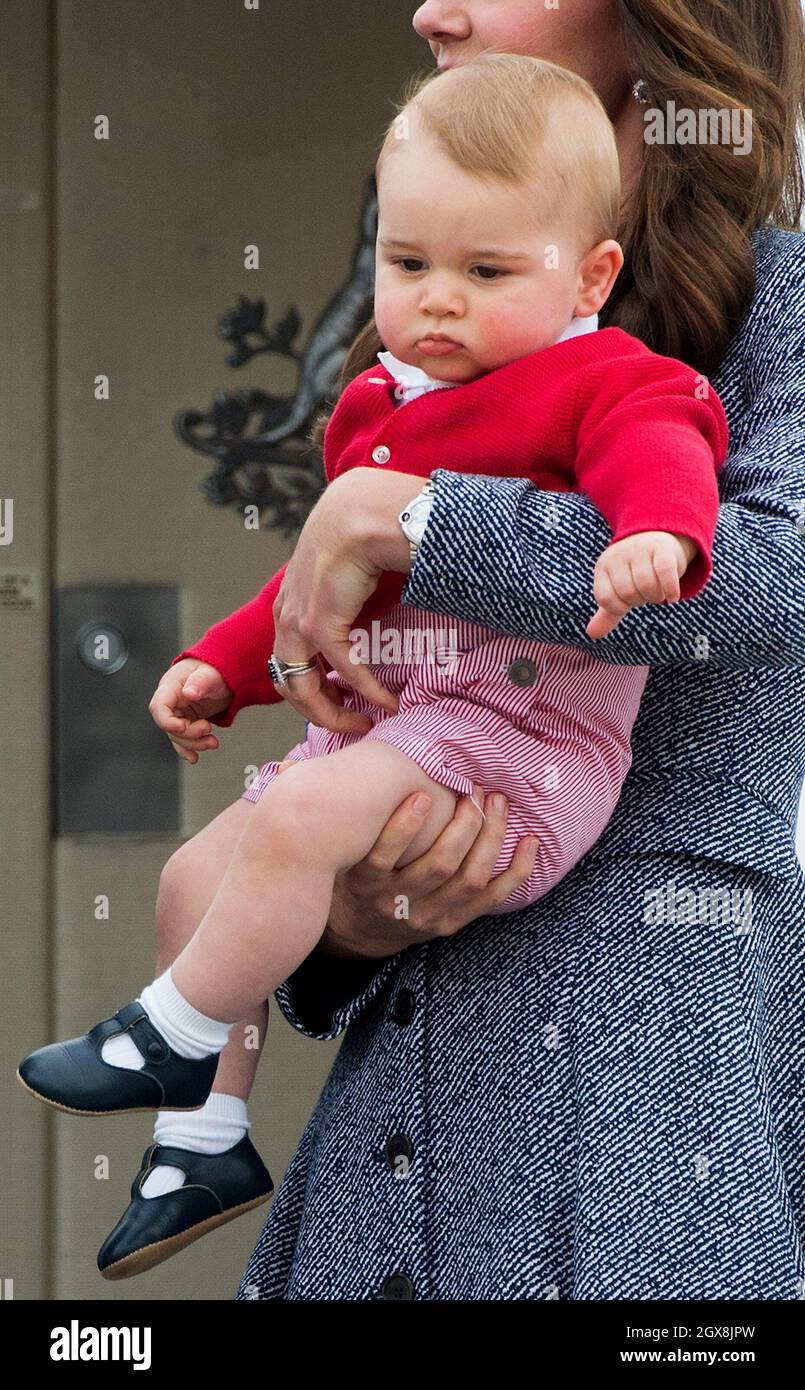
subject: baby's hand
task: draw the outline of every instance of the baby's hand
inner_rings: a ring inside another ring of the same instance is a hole
[[[217,669],[194,658],[186,658],[167,669],[149,703],[149,710],[157,726],[166,733],[178,755],[190,763],[197,763],[200,751],[219,747],[218,739],[212,732],[210,717],[224,710],[231,702],[233,694]]]
[[[594,597],[600,606],[585,630],[591,638],[598,639],[612,631],[630,608],[651,602],[677,602],[680,596],[679,581],[698,550],[696,542],[687,536],[661,531],[651,531],[632,535],[610,545],[597,560],[594,575]]]

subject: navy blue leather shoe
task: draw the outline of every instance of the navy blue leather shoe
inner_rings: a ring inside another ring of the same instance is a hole
[[[38,1049],[24,1058],[16,1073],[21,1085],[33,1095],[60,1110],[83,1115],[105,1115],[162,1109],[193,1110],[201,1108],[210,1094],[220,1057],[217,1052],[197,1060],[185,1058],[173,1051],[141,1005],[133,1001],[120,1008],[115,1015],[98,1023],[86,1035]],[[104,1061],[100,1052],[105,1039],[127,1031],[146,1062],[141,1071],[120,1067]]]
[[[172,1146],[153,1144],[145,1151],[140,1170],[132,1183],[130,1204],[100,1249],[96,1263],[103,1277],[112,1280],[130,1277],[161,1263],[208,1232],[267,1201],[273,1191],[272,1179],[246,1133],[238,1143],[224,1153],[210,1155]],[[168,1163],[182,1169],[187,1176],[184,1185],[174,1191],[150,1198],[143,1197],[140,1190],[147,1175],[158,1163]]]

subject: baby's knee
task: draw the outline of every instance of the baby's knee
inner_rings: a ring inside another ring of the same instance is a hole
[[[326,783],[323,768],[316,766],[316,762],[324,763],[322,759],[295,763],[267,786],[256,803],[247,833],[261,838],[272,832],[297,839],[312,832],[321,820]]]
[[[192,880],[198,860],[193,837],[180,846],[166,861],[160,873],[158,889],[158,899],[164,903],[182,896],[188,882]]]

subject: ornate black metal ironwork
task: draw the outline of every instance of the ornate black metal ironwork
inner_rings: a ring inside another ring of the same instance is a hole
[[[261,529],[280,529],[286,537],[299,529],[326,484],[320,452],[308,439],[312,419],[325,404],[333,404],[338,376],[353,338],[371,316],[373,304],[375,243],[377,227],[377,192],[374,174],[370,176],[359,221],[359,232],[348,279],[331,298],[316,323],[304,352],[294,345],[302,323],[294,306],[272,328],[265,328],[266,301],[240,297],[237,305],[218,319],[218,335],[233,346],[226,364],[237,369],[262,353],[292,359],[299,369],[295,394],[281,397],[255,388],[232,392],[218,391],[207,412],[184,410],[174,416],[174,428],[181,441],[215,461],[211,473],[198,485],[214,505],[233,506],[242,516],[247,506],[258,507]]]

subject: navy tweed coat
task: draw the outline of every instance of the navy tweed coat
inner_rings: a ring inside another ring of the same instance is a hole
[[[633,737],[634,760],[619,804],[603,836],[552,893],[516,914],[477,919],[455,936],[411,947],[384,961],[321,964],[314,953],[275,993],[284,1014],[298,1030],[317,1039],[346,1034],[240,1283],[235,1299],[792,1300],[805,1298],[805,876],[795,856],[794,829],[805,764],[805,236],[766,226],[755,232],[756,294],[713,381],[727,412],[733,441],[722,481],[712,579],[701,595],[675,606],[638,608],[597,645],[586,638],[594,560],[610,539],[606,522],[583,495],[543,493],[524,481],[434,472],[437,491],[428,526],[402,601],[534,640],[594,647],[602,660],[652,666]]]

